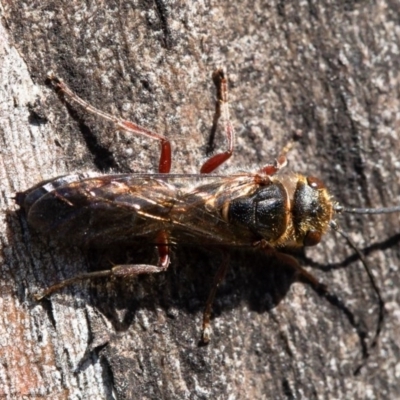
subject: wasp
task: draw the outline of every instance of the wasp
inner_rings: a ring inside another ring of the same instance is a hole
[[[120,241],[135,243],[144,240],[155,245],[158,252],[158,261],[156,265],[140,264],[117,265],[109,270],[84,273],[51,286],[35,297],[39,300],[66,286],[78,281],[102,277],[122,277],[164,272],[170,264],[170,245],[188,242],[216,246],[224,249],[231,247],[249,247],[273,255],[283,263],[291,267],[308,282],[326,292],[326,287],[302,267],[295,258],[283,252],[283,249],[317,245],[329,228],[337,230],[356,251],[365,267],[380,303],[380,317],[374,340],[378,337],[383,319],[383,301],[364,256],[352,242],[345,232],[339,230],[334,220],[336,213],[347,212],[367,214],[378,214],[400,211],[400,207],[373,209],[352,209],[341,206],[332,197],[323,183],[318,178],[284,170],[287,163],[286,156],[292,144],[287,145],[275,161],[255,171],[246,171],[228,175],[218,174],[214,171],[233,155],[235,132],[229,116],[227,80],[222,70],[218,69],[212,76],[217,91],[215,113],[212,132],[215,132],[218,120],[222,118],[228,145],[225,151],[214,154],[202,166],[199,174],[170,174],[172,161],[170,141],[165,137],[129,121],[120,119],[97,109],[80,98],[60,79],[51,74],[50,78],[57,90],[89,112],[114,123],[117,129],[150,138],[159,142],[161,150],[157,173],[100,175],[92,174],[76,174],[60,177],[40,183],[29,190],[17,194],[16,201],[26,214],[29,225],[38,232],[75,245],[111,246]],[[206,344],[210,339],[210,320],[213,301],[218,287],[226,274],[229,263],[226,258],[219,267],[203,313],[202,339]]]

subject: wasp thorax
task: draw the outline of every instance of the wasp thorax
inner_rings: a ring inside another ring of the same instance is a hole
[[[322,236],[327,230],[332,217],[333,210],[333,206],[330,195],[322,182],[318,178],[299,176],[293,198],[292,209],[293,225],[298,243],[307,246],[312,246],[319,243]]]
[[[240,225],[253,233],[255,239],[264,239],[271,243],[275,242],[284,235],[287,228],[289,203],[287,191],[282,183],[278,181],[271,181],[267,184],[259,187],[252,195],[248,195],[231,200],[228,204],[227,219],[231,224]]]

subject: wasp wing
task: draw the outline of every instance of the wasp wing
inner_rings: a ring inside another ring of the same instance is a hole
[[[119,242],[128,242],[142,237],[154,242],[158,231],[166,231],[173,242],[207,243],[235,245],[235,239],[238,235],[222,215],[222,209],[225,203],[254,189],[254,178],[249,174],[241,174],[233,176],[213,175],[130,174],[122,175],[104,175],[88,178],[84,175],[74,175],[56,178],[55,180],[43,182],[17,197],[18,202],[26,211],[29,224],[42,233],[80,245],[94,244],[99,245],[107,245]]]

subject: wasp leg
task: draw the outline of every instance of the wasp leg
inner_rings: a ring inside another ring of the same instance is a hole
[[[302,268],[297,259],[287,254],[280,252],[268,244],[265,240],[261,240],[261,241],[254,243],[254,246],[260,248],[267,254],[274,257],[278,260],[284,265],[291,267],[297,274],[301,278],[307,283],[314,287],[318,291],[322,291],[323,293],[327,293],[327,287],[325,284],[321,283],[310,273],[303,268]]]
[[[267,164],[257,171],[257,173],[264,174],[271,176],[275,174],[281,169],[287,166],[287,153],[292,149],[294,144],[293,140],[292,140],[282,149],[281,153],[275,161],[273,165]]]
[[[202,342],[206,344],[210,341],[210,336],[211,332],[210,321],[213,303],[219,286],[224,279],[229,266],[229,260],[230,258],[228,254],[224,253],[224,258],[221,264],[218,269],[213,281],[212,287],[208,296],[203,314],[202,333]]]
[[[77,95],[59,78],[50,73],[48,77],[52,81],[53,81],[57,89],[67,95],[73,101],[79,104],[87,111],[109,121],[113,122],[116,126],[118,130],[122,130],[130,133],[144,136],[159,141],[161,146],[161,153],[159,163],[159,173],[169,173],[171,168],[172,159],[171,152],[171,145],[168,139],[163,136],[127,120],[124,120],[99,110],[82,99]]]
[[[142,274],[150,274],[163,272],[168,268],[170,261],[169,248],[167,244],[158,244],[157,247],[159,257],[157,265],[143,264],[129,264],[117,265],[109,270],[89,272],[87,273],[83,273],[69,279],[64,280],[47,288],[47,289],[40,293],[35,294],[34,298],[38,301],[65,287],[83,280],[89,280],[97,278],[112,277],[125,277],[134,276]],[[166,232],[160,232],[158,238],[163,240],[167,238]]]
[[[213,80],[217,90],[217,96],[215,113],[208,147],[211,148],[217,125],[220,116],[223,116],[225,132],[227,137],[228,147],[226,151],[216,154],[208,159],[202,166],[199,173],[211,173],[231,157],[233,153],[235,134],[233,126],[230,120],[229,111],[228,94],[227,81],[222,69],[218,69],[213,74]]]
[[[295,270],[299,277],[303,279],[307,283],[314,287],[316,290],[321,291],[325,293],[327,292],[327,286],[324,284],[319,282],[317,278],[316,278],[310,273],[300,266],[299,262],[293,257],[287,254],[279,252],[276,252],[274,256],[284,264],[289,266]]]

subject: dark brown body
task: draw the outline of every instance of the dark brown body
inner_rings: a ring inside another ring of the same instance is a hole
[[[243,173],[229,176],[213,175],[134,174],[90,176],[82,174],[71,175],[44,182],[17,196],[18,204],[25,210],[29,224],[36,230],[53,237],[80,245],[111,245],[120,241],[127,242],[143,238],[156,244],[158,232],[162,231],[168,233],[169,243],[181,243],[214,244],[228,246],[250,246],[261,239],[273,247],[304,245],[308,232],[318,232],[319,237],[324,234],[332,217],[332,204],[325,188],[306,183],[308,179],[298,174],[281,172],[272,177],[248,173]]]

